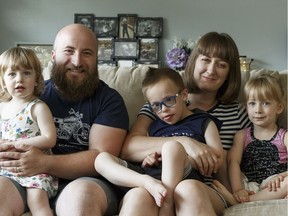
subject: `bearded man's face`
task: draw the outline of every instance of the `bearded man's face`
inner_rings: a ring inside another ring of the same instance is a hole
[[[97,64],[92,68],[88,68],[84,66],[77,67],[73,65],[66,65],[59,62],[54,61],[51,71],[51,79],[60,93],[66,100],[75,101],[79,101],[85,99],[93,94],[97,87],[99,82],[99,78]],[[77,75],[81,74],[81,76]]]

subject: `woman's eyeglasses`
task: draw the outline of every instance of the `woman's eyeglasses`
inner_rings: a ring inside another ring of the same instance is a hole
[[[162,105],[163,105],[169,108],[170,107],[174,106],[176,103],[176,99],[179,95],[179,93],[175,94],[177,95],[167,97],[163,100],[159,102],[154,102],[150,104],[149,102],[150,107],[154,112],[159,113],[162,111]]]

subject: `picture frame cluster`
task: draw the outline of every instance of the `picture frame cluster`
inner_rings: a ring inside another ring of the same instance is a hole
[[[98,41],[98,64],[103,65],[121,66],[122,65],[131,66],[147,64],[148,65],[153,65],[158,68],[161,64],[159,60],[159,40],[162,36],[163,32],[163,17],[140,17],[136,14],[119,14],[115,17],[98,17],[93,14],[74,14],[74,23],[80,23],[88,27],[96,34]]]

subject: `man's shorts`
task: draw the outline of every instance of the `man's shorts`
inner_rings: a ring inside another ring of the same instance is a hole
[[[26,188],[22,186],[17,182],[9,178],[9,179],[14,185],[17,189],[22,198],[24,207],[24,212],[28,212],[29,210],[27,203],[27,193]]]
[[[118,210],[118,205],[121,197],[117,194],[117,190],[119,190],[118,188],[103,178],[99,177],[99,178],[86,177],[82,177],[78,179],[83,179],[95,182],[96,183],[101,186],[105,193],[107,198],[108,206],[105,215],[113,215],[118,214],[119,208]],[[58,197],[60,196],[61,192],[71,181],[64,180],[60,180],[59,182],[59,186],[58,191],[56,196],[51,199],[50,200],[50,205],[54,212],[55,214],[55,209]],[[25,208],[25,212],[29,211],[29,209],[27,203],[27,197],[26,188],[22,186],[16,182],[12,180],[11,180],[19,192],[22,197]]]

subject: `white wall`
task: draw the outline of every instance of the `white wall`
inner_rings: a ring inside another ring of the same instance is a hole
[[[132,13],[137,14],[142,17],[164,17],[164,35],[160,43],[161,47],[160,52],[160,57],[163,62],[166,51],[171,48],[173,36],[185,39],[191,38],[195,39],[199,36],[209,31],[225,32],[231,35],[237,43],[239,49],[240,55],[245,55],[255,59],[251,68],[259,68],[264,67],[276,70],[280,70],[287,69],[287,0],[171,0],[64,0],[1,0],[0,15],[0,51],[1,53],[6,49],[14,45],[18,42],[33,43],[52,43],[56,33],[62,26],[74,22],[74,13],[93,13],[97,16],[117,16],[118,13]]]

